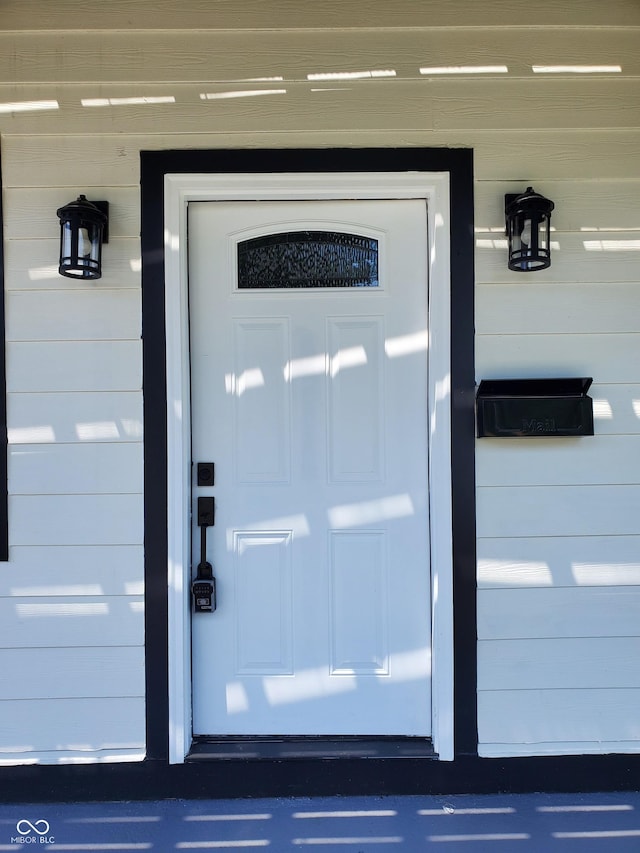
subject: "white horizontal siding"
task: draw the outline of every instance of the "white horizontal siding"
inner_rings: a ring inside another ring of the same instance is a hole
[[[640,605],[640,588],[636,586],[601,586],[594,587],[560,587],[501,589],[481,589],[478,593],[478,636],[480,640],[589,637],[632,637],[637,635],[637,616]]]
[[[47,596],[41,597],[35,596],[0,598],[0,649],[54,647],[60,649],[60,658],[64,657],[63,649],[70,647],[140,646],[143,642],[143,599],[139,596]],[[139,671],[138,676],[140,687],[144,684]]]
[[[638,372],[635,361],[636,355],[640,348],[640,333],[600,334],[510,334],[510,330],[505,330],[505,335],[478,335],[476,339],[476,372],[478,379],[497,378],[532,378],[556,376],[589,376],[599,383],[612,384],[637,384]],[[553,311],[552,298],[548,310]]]
[[[397,147],[400,142],[405,146],[465,147],[474,149],[474,165],[478,193],[484,181],[509,181],[518,190],[513,175],[523,175],[522,181],[545,182],[551,193],[559,181],[576,181],[573,196],[584,190],[584,180],[598,176],[599,181],[617,181],[619,185],[637,172],[640,155],[640,131],[636,129],[588,130],[514,131],[507,136],[502,132],[472,128],[457,132],[398,130],[317,132],[302,130],[294,136],[284,131],[230,133],[211,127],[206,132],[194,134],[169,133],[165,130],[155,135],[123,133],[92,135],[86,132],[62,137],[8,132],[3,139],[3,182],[5,187],[27,187],[66,186],[83,189],[122,186],[137,186],[139,182],[140,150],[205,149],[232,147],[251,148],[338,147]],[[493,204],[492,221],[500,203],[500,191],[491,189],[484,195]],[[484,211],[476,205],[478,221],[489,227]],[[111,241],[104,251],[114,254]],[[591,183],[590,189],[598,189],[598,184]]]
[[[59,238],[42,240],[23,239],[7,242],[5,255],[6,291],[33,290],[42,291],[48,288],[61,292],[83,293],[88,286],[85,282],[61,277],[58,272]],[[139,297],[141,263],[139,238],[113,238],[103,248],[103,274],[99,288],[93,287],[93,293],[103,289],[134,289]],[[73,200],[74,189],[69,195],[68,200]]]
[[[485,233],[478,233],[476,267],[479,279],[477,310],[477,377],[593,376],[595,437],[544,441],[478,440],[478,699],[480,755],[493,756],[638,751],[637,732],[632,723],[640,679],[636,660],[639,565],[637,526],[639,472],[634,448],[640,434],[637,379],[634,356],[639,315],[637,214],[627,206],[638,187],[632,182],[622,191],[620,211],[602,194],[606,181],[589,192],[589,204],[572,193],[573,182],[562,183],[562,215],[553,216],[553,266],[534,281],[518,279],[506,270],[504,238],[497,233],[502,214],[486,202]],[[495,185],[502,202],[503,185]]]
[[[78,759],[92,760],[95,753],[104,753],[107,757],[118,751],[126,750],[138,756],[144,750],[144,700],[139,698],[99,698],[47,699],[0,702],[0,756],[26,760],[32,753],[53,751],[69,751]],[[51,733],[55,733],[56,741],[52,743]]]
[[[636,688],[640,678],[640,637],[608,637],[604,638],[580,637],[568,638],[482,641],[479,645],[478,665],[479,677],[485,690],[519,690]]]
[[[107,102],[95,107],[90,104],[105,101],[105,87],[102,83],[0,84],[0,132],[27,134],[36,121],[39,134],[85,134],[89,123],[95,133],[165,134],[168,127],[182,127],[185,133],[208,133],[214,122],[219,132],[280,132],[356,130],[366,131],[385,130],[460,131],[472,128],[477,130],[574,129],[608,126],[623,129],[637,128],[639,98],[635,80],[628,78],[610,80],[592,76],[587,86],[582,79],[538,79],[549,75],[499,80],[475,75],[462,79],[423,78],[414,79],[378,78],[348,81],[336,87],[336,81],[320,82],[179,83],[109,84]]]
[[[9,700],[94,698],[123,697],[143,697],[139,672],[144,666],[144,650],[142,646],[134,647],[117,646],[56,648],[43,647],[3,650],[3,678],[0,684],[0,702]]]
[[[89,495],[59,494],[55,495],[12,495],[10,503],[9,538],[12,545],[137,545],[143,542],[143,512],[141,496],[133,494],[93,494]]]
[[[66,171],[54,161],[64,149],[67,129],[52,144],[47,180],[14,187],[6,179],[9,163],[20,161],[24,150],[19,144],[12,159],[3,142],[4,217],[9,459],[10,557],[0,580],[0,639],[5,677],[0,695],[0,763],[135,760],[144,756],[144,578],[143,549],[140,249],[139,179],[124,187],[119,177],[105,181],[111,167],[104,167],[96,196],[74,171],[83,158],[76,150]],[[110,201],[110,241],[103,250],[104,276],[98,283],[61,278],[57,270],[59,224],[54,211],[81,193]]]
[[[50,764],[59,765],[67,763],[82,763],[105,764],[143,761],[146,753],[140,748],[109,748],[109,750],[82,752],[76,749],[66,750],[62,749],[30,751],[23,753],[12,751],[0,753],[0,766],[11,766],[19,764],[30,765],[39,764]]]
[[[169,0],[143,0],[133,6],[125,0],[111,0],[108,7],[72,0],[61,0],[53,6],[44,3],[37,15],[18,0],[4,0],[1,28],[6,30],[23,29],[84,30],[89,29],[125,31],[135,28],[147,29],[151,21],[157,29],[215,30],[220,29],[287,29],[327,27],[360,31],[366,28],[382,27],[391,29],[403,27],[439,28],[444,27],[505,28],[516,16],[523,22],[519,25],[529,33],[529,22],[521,19],[532,9],[524,0],[489,0],[480,6],[467,0],[431,0],[428,9],[413,0],[400,0],[391,7],[383,0],[370,0],[364,21],[361,5],[329,0],[320,6],[299,6],[280,0],[266,4],[256,0],[238,6],[204,0],[192,0],[178,7]],[[579,19],[571,3],[559,3],[555,0],[540,0],[536,5],[536,22],[548,28],[585,26],[606,27],[640,26],[640,12],[633,0],[612,0],[605,6],[595,0],[587,0],[581,4]]]
[[[477,497],[477,516],[478,536],[485,537],[579,536],[631,535],[637,533],[640,508],[640,484],[619,485],[496,487],[479,487]]]
[[[578,439],[477,440],[478,618],[478,723],[481,756],[496,756],[640,751],[640,733],[635,722],[640,684],[637,661],[638,625],[640,472],[636,447],[640,434],[640,398],[637,359],[640,312],[640,216],[638,208],[640,152],[629,149],[613,124],[607,133],[609,157],[623,156],[622,173],[615,177],[599,159],[596,137],[568,129],[582,122],[584,105],[564,102],[565,90],[548,76],[548,92],[554,108],[535,113],[539,131],[528,142],[509,131],[498,150],[504,157],[505,170],[476,162],[476,379],[566,376],[593,376],[595,436]],[[551,269],[525,277],[507,270],[503,195],[532,186],[553,200]],[[623,89],[612,83],[609,95],[620,108]],[[546,123],[552,116],[563,130],[553,136]],[[567,42],[557,61],[571,55],[570,38]],[[586,86],[598,98],[599,84]],[[568,147],[561,152],[559,136]],[[592,61],[585,53],[580,64]]]
[[[633,171],[625,180],[600,180],[588,184],[589,206],[585,205],[585,181],[563,179],[561,190],[561,199],[552,213],[551,220],[553,227],[552,240],[562,240],[562,232],[599,232],[634,231],[640,229],[640,214],[637,203],[638,193],[640,189],[640,176]],[[476,190],[476,203],[479,211],[475,223],[476,231],[494,231],[504,238],[504,194],[524,191],[521,178],[517,178],[503,181],[480,182]],[[539,192],[552,198],[558,187],[557,181],[551,182],[543,177],[534,188]],[[548,273],[554,275],[555,263]],[[531,285],[531,282],[523,281],[522,285]],[[607,239],[607,233],[601,235],[602,239]]]
[[[637,296],[638,282],[601,282],[543,283],[526,280],[515,289],[513,284],[501,283],[482,284],[478,288],[478,310],[476,316],[476,330],[479,335],[501,334],[508,330],[509,334],[557,333],[562,334],[634,333],[640,328],[640,305]],[[639,223],[638,260],[640,264],[640,227]],[[553,312],[549,311],[549,302],[553,301]]]
[[[574,740],[558,742],[551,741],[547,742],[539,741],[532,743],[488,743],[482,742],[479,747],[479,755],[484,758],[494,758],[524,756],[583,755],[596,755],[640,752],[637,739],[606,741],[591,739],[583,741]],[[601,710],[594,705],[593,709],[596,714]],[[491,711],[483,705],[483,711]]]
[[[7,388],[8,392],[109,391],[141,390],[141,341],[79,341],[7,342]],[[7,336],[11,338],[10,328]]]
[[[483,691],[479,696],[479,734],[481,741],[481,755],[488,756],[519,754],[532,754],[586,752],[640,751],[640,689],[613,689],[608,687],[603,689]],[[591,749],[585,748],[585,744],[591,744]]]
[[[589,230],[581,233],[567,232],[551,235],[552,267],[536,273],[538,283],[576,283],[637,282],[639,263],[638,235],[637,231],[619,231],[605,232]],[[476,278],[479,283],[509,283],[512,287],[523,281],[513,277],[520,274],[509,271],[507,265],[507,241],[501,232],[476,232]],[[509,327],[505,325],[504,330],[508,331]]]
[[[587,437],[562,439],[550,437],[515,440],[512,438],[478,442],[477,467],[478,480],[483,483],[483,487],[561,485],[580,483],[584,485],[637,484],[640,480],[640,434],[634,435],[601,435],[596,442]]]
[[[478,584],[481,589],[517,589],[543,587],[557,587],[630,586],[640,584],[640,535],[570,537],[566,535],[549,537],[539,536],[511,538],[479,538],[478,543]]]
[[[37,393],[13,393],[8,395],[7,408],[9,445],[45,444],[49,443],[64,444],[95,442],[138,442],[142,437],[142,400],[138,391],[120,392],[95,392],[69,393],[59,392]]]
[[[366,9],[336,0],[313,6],[276,1],[232,4],[201,0],[95,4],[70,0],[33,6],[7,0],[0,16],[0,133],[2,142],[10,459],[10,560],[0,575],[0,641],[15,662],[37,655],[37,642],[50,647],[47,670],[55,674],[74,660],[85,677],[46,681],[54,706],[43,724],[42,703],[17,695],[33,687],[7,684],[0,712],[12,720],[0,761],[21,751],[42,761],[129,758],[140,751],[143,735],[142,606],[142,538],[139,152],[161,149],[442,146],[475,149],[477,378],[592,375],[596,436],[577,440],[478,441],[479,725],[482,755],[635,750],[638,678],[635,664],[640,492],[639,264],[640,102],[638,96],[640,8],[634,0],[575,4],[544,0],[535,5],[536,38],[532,40],[526,0],[438,0],[425,7],[410,0],[373,0]],[[104,249],[104,276],[98,283],[75,282],[57,275],[57,208],[80,194],[110,200],[110,242]],[[503,195],[532,185],[555,201],[552,268],[528,277],[506,270]],[[533,74],[532,64],[619,65],[612,74]],[[420,75],[421,67],[501,64],[508,70],[489,74]],[[110,674],[97,699],[89,671],[94,653]],[[370,73],[363,79],[311,80],[307,75],[339,72]],[[121,653],[130,661],[118,682],[115,662]],[[83,712],[82,723],[70,732],[73,714]],[[133,708],[133,732],[123,718]]]
[[[25,598],[32,597],[53,597],[140,596],[144,595],[143,556],[142,545],[111,545],[107,547],[100,545],[28,545],[20,546],[12,544],[10,548],[10,559],[0,573],[0,596]]]
[[[543,39],[533,39],[528,28],[514,26],[514,9],[500,29],[482,27],[470,41],[466,27],[439,29],[433,26],[429,7],[428,17],[413,29],[391,32],[362,26],[357,38],[341,23],[338,29],[295,29],[287,22],[282,29],[217,31],[198,29],[187,33],[181,25],[174,32],[124,28],[115,40],[112,32],[86,32],[80,40],[73,33],[25,32],[0,32],[0,78],[35,83],[94,81],[116,83],[135,81],[141,83],[202,81],[247,83],[268,76],[290,81],[306,81],[309,75],[341,72],[394,71],[396,79],[418,77],[421,68],[439,68],[450,65],[487,66],[487,56],[496,57],[492,64],[506,70],[494,74],[531,79],[533,66],[565,64],[582,64],[586,54],[593,65],[620,66],[620,76],[634,77],[640,74],[636,32],[631,28],[617,32],[612,39],[600,30],[581,29],[569,43],[563,30],[549,30]],[[61,60],[52,70],[51,53],[60,54]],[[168,65],[166,56],[172,56],[174,61]],[[536,6],[536,24],[540,13]]]
[[[79,336],[78,317],[82,318],[82,339],[87,340],[118,340],[139,338],[141,331],[141,309],[139,292],[123,290],[109,290],[102,288],[95,292],[78,290],[52,291],[8,291],[5,302],[8,334],[6,338],[14,341],[77,340]]]
[[[459,141],[454,133],[449,144],[460,145],[463,138],[475,150],[474,167],[478,190],[482,189],[482,181],[513,181],[518,177],[527,182],[532,181],[540,185],[544,182],[554,189],[558,182],[579,178],[592,181],[595,175],[600,180],[625,180],[638,174],[638,130],[614,128],[604,130],[595,128],[586,133],[577,129],[512,130],[507,136],[489,131],[470,130]],[[476,215],[484,221],[484,213],[476,205]]]
[[[593,406],[595,430],[598,435],[611,434],[625,435],[635,433],[640,427],[640,385],[615,385],[599,383],[591,387],[589,393],[593,400]]]
[[[9,493],[13,495],[98,494],[140,494],[142,490],[142,447],[140,443],[103,443],[77,444],[13,445],[9,448],[8,461],[8,481]]]
[[[55,211],[75,198],[69,196],[69,188],[25,188],[13,189],[6,189],[5,199],[7,211],[4,216],[5,237],[10,240],[33,239],[55,239],[59,236],[60,224]],[[112,237],[138,237],[140,232],[139,187],[102,187],[100,196],[109,201],[109,246]],[[91,194],[87,198],[95,200]]]

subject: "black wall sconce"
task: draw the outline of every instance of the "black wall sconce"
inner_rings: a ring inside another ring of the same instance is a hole
[[[77,200],[58,209],[57,214],[60,220],[61,229],[60,244],[59,273],[64,276],[83,279],[99,279],[102,275],[102,244],[108,242],[108,213],[109,203],[105,201],[88,201],[84,195],[80,195]]]
[[[550,222],[551,212],[554,208],[554,203],[529,187],[523,194],[505,194],[506,231],[509,251],[508,268],[515,271],[535,271],[550,267]]]

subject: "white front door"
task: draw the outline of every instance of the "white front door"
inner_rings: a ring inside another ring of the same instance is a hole
[[[193,484],[193,565],[201,559],[195,507],[198,496],[215,495],[216,519],[207,534],[207,551],[217,579],[217,611],[192,616],[193,731],[195,735],[429,735],[431,731],[431,640],[428,493],[427,329],[427,214],[425,200],[191,202],[188,208],[192,463],[215,462],[215,483],[210,489]]]

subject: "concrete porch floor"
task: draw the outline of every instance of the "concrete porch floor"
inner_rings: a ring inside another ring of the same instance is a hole
[[[602,853],[640,850],[640,792],[603,793],[597,794],[541,794],[348,797],[236,800],[188,800],[0,805],[0,850],[105,851],[253,850],[265,849],[276,853],[298,850],[346,850],[356,853],[410,851],[492,853],[496,851]]]

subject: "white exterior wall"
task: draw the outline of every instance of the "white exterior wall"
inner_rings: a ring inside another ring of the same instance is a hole
[[[144,752],[143,598],[139,191],[139,150],[175,148],[421,146],[474,147],[476,176],[477,378],[594,376],[596,437],[576,439],[478,440],[479,726],[481,755],[640,751],[640,535],[640,98],[640,7],[635,0],[572,2],[510,0],[409,0],[311,4],[147,0],[96,5],[82,0],[53,3],[6,0],[0,13],[0,133],[3,179],[9,441],[9,563],[0,567],[0,644],[4,671],[0,699],[0,759],[7,761],[126,760]],[[57,208],[80,194],[111,201],[110,242],[104,251],[105,276],[93,285],[57,276]],[[531,186],[555,201],[552,268],[527,276],[507,272],[503,229],[503,195]],[[620,66],[619,72],[533,74],[532,65]],[[482,73],[420,71],[474,65]],[[360,78],[320,79],[309,75],[359,72]]]

